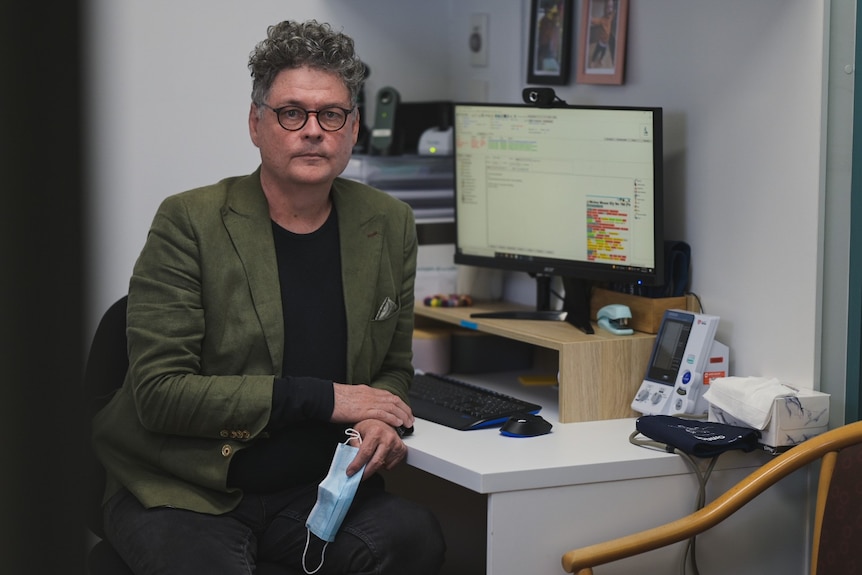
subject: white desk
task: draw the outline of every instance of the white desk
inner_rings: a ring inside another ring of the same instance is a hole
[[[544,405],[541,414],[555,425],[551,434],[532,438],[513,438],[500,435],[498,429],[458,431],[418,419],[414,435],[405,439],[409,449],[407,464],[387,475],[391,490],[431,506],[442,520],[450,551],[444,573],[453,574],[525,575],[563,573],[559,560],[565,550],[645,529],[693,511],[697,489],[696,478],[682,457],[633,445],[627,439],[634,428],[634,418],[561,424],[557,419],[556,389],[522,387],[512,375],[460,378],[481,384],[495,378],[494,388]],[[727,572],[746,574],[805,572],[807,552],[803,543],[807,520],[806,474],[798,473],[698,540],[698,562],[704,574]],[[709,499],[727,489],[770,457],[763,453],[730,452],[721,457],[709,483]],[[677,573],[681,544],[642,556],[603,567],[600,573]]]

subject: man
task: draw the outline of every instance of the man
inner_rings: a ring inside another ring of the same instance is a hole
[[[127,317],[130,367],[124,385],[94,420],[94,446],[109,475],[104,508],[106,537],[137,574],[254,573],[258,564],[277,564],[295,573],[323,562],[318,573],[437,573],[443,561],[444,543],[437,520],[426,510],[385,492],[377,470],[393,468],[407,456],[399,431],[414,426],[406,394],[412,375],[413,290],[417,248],[414,220],[409,206],[369,187],[338,178],[348,162],[360,125],[356,104],[365,69],[350,38],[320,23],[285,21],[271,28],[249,57],[253,84],[248,123],[252,142],[260,149],[261,164],[256,172],[167,198],[158,210],[130,281]],[[336,538],[326,546],[305,528],[335,450],[350,426],[362,437],[346,475],[362,472],[362,482]]]

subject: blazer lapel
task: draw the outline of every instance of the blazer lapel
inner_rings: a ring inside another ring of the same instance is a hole
[[[260,184],[259,170],[249,176],[238,180],[230,191],[227,202],[222,210],[223,221],[245,270],[255,309],[272,357],[274,373],[280,374],[282,370],[284,337],[282,308],[277,265],[268,206]]]
[[[384,242],[383,231],[384,215],[368,209],[363,203],[356,201],[353,194],[340,192],[337,179],[333,187],[333,199],[338,215],[341,252],[342,277],[347,320],[348,338],[347,362],[348,374],[352,374],[358,355],[364,344],[367,333],[368,322],[381,302],[375,301],[380,263]]]

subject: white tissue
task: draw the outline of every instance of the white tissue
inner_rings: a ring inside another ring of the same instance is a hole
[[[713,379],[703,397],[712,405],[719,408],[747,425],[760,430],[765,429],[769,422],[772,411],[772,406],[775,398],[797,395],[795,390],[781,383],[776,378],[742,377],[725,377]]]

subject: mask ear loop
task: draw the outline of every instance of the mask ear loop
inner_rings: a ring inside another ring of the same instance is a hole
[[[305,546],[302,557],[302,564],[304,572],[308,575],[313,575],[319,571],[322,567],[324,563],[325,557],[325,552],[329,542],[325,542],[321,552],[321,557],[319,565],[313,570],[310,572],[306,566],[306,555],[309,547],[311,531],[307,529],[307,537]]]
[[[325,557],[325,551],[330,541],[325,542],[321,552],[321,559],[319,565],[313,570],[310,572],[306,566],[306,557],[310,542],[311,531],[307,529],[307,534],[306,543],[303,551],[302,560],[303,571],[308,575],[313,575],[321,569],[324,563]],[[343,442],[347,444],[355,438],[361,446],[362,440],[360,433],[356,430],[352,428],[347,428],[344,433],[349,437]]]
[[[353,428],[349,428],[345,430],[345,434],[348,435],[348,439],[343,442],[347,444],[352,440],[355,439],[358,441],[358,445],[361,445],[362,442],[362,438],[359,432]]]

